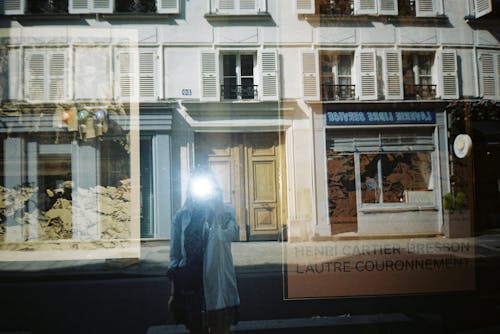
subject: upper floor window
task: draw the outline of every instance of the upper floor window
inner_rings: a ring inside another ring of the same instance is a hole
[[[51,14],[66,13],[75,14],[98,13],[109,14],[117,12],[146,13],[161,13],[174,14],[179,13],[180,5],[178,0],[9,0],[4,2],[4,14],[9,15],[36,14]]]
[[[159,96],[158,57],[156,48],[143,48],[137,49],[118,48],[115,53],[116,57],[115,68],[115,98],[122,100],[156,101]]]
[[[296,10],[298,14],[315,14],[331,16],[376,15],[422,16],[435,16],[441,13],[440,4],[438,0],[296,0]]]
[[[31,14],[49,14],[64,13],[68,13],[68,0],[27,0],[27,12]]]
[[[258,96],[257,91],[257,86],[255,85],[254,70],[256,63],[254,54],[228,54],[222,56],[223,64],[223,83],[221,87],[221,94],[224,99],[237,100],[250,100],[254,99]]]
[[[436,97],[436,85],[433,79],[434,54],[430,53],[402,52],[403,72],[403,77],[404,99],[432,99]]]
[[[321,64],[321,96],[322,100],[345,100],[354,99],[355,95],[355,87],[352,83],[352,79],[351,75],[353,63],[353,54],[346,54],[330,52],[323,52],[320,54]]]
[[[25,77],[25,93],[27,100],[38,102],[52,102],[63,101],[67,99],[69,95],[68,88],[68,72],[67,50],[63,49],[39,48],[41,49],[25,49],[25,67],[24,71]]]
[[[497,52],[484,50],[484,51],[479,52],[479,62],[478,60],[480,79],[480,88],[481,92],[480,95],[484,98],[496,100],[500,100],[500,52]]]
[[[267,12],[267,0],[210,0],[210,10],[213,14],[213,12],[223,14],[251,14],[261,12]]]
[[[390,100],[417,99],[431,99],[439,97],[443,99],[456,99],[459,95],[457,59],[455,50],[443,50],[438,52],[420,51],[403,51],[395,49],[362,49],[348,54],[346,51],[327,51],[301,50],[303,98],[307,100],[344,100],[348,99],[373,100],[383,98]]]
[[[279,82],[278,73],[278,55],[276,50],[272,49],[267,49],[256,52],[224,52],[220,53],[215,50],[205,50],[201,52],[200,57],[201,81],[201,97],[205,100],[209,100],[218,101],[219,99],[228,100],[267,100],[274,101],[278,99]]]

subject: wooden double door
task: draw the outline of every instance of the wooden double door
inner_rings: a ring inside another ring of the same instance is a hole
[[[195,137],[195,156],[196,164],[208,165],[215,175],[224,195],[224,201],[235,208],[238,224],[240,228],[240,240],[276,240],[280,234],[285,214],[286,202],[284,198],[284,162],[281,141],[281,134],[277,132],[270,133],[197,133]]]

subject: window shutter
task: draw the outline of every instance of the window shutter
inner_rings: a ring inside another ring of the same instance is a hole
[[[395,99],[399,100],[403,99],[402,71],[401,56],[401,52],[397,50],[386,50],[384,56],[384,61],[385,69],[384,73],[385,85],[386,88],[385,93],[385,98],[389,100]]]
[[[157,86],[156,68],[157,66],[157,53],[153,50],[141,50],[139,57],[139,95],[141,100],[146,100],[150,101],[158,99]]]
[[[5,15],[15,15],[24,14],[26,1],[24,0],[4,0],[4,6],[3,11]]]
[[[157,11],[158,13],[169,14],[179,14],[180,12],[180,7],[179,0],[157,0]]]
[[[232,11],[236,10],[236,6],[235,1],[237,0],[218,0],[218,5],[217,7],[219,11],[224,12]]]
[[[22,81],[21,78],[21,53],[20,49],[10,49],[8,52],[9,65],[8,66],[8,94],[6,94],[6,98],[13,100],[22,100],[22,94],[20,90],[20,86]]]
[[[378,0],[378,14],[383,15],[398,15],[398,5],[397,0]]]
[[[314,14],[315,12],[315,1],[313,0],[295,0],[296,9],[296,13],[299,14]]]
[[[441,69],[440,67],[441,79],[441,99],[457,99],[459,95],[457,66],[456,51],[454,50],[447,50],[445,51],[441,51],[440,56],[440,61]]]
[[[214,101],[218,101],[218,94],[219,86],[218,88],[217,57],[217,52],[212,50],[206,50],[201,52],[200,57],[201,81],[201,97],[205,100]]]
[[[257,6],[256,7],[257,0],[239,0],[239,9],[245,11],[255,11]]]
[[[499,84],[497,80],[497,75],[495,69],[495,55],[491,53],[481,53],[479,57],[480,74],[481,92],[481,97],[488,99],[495,99],[497,92]]]
[[[278,62],[279,56],[276,49],[271,50],[265,50],[260,52],[261,80],[261,89],[262,93],[261,94],[262,100],[267,101],[267,100],[274,101],[278,100],[279,94],[279,71]]]
[[[113,10],[114,0],[92,0],[93,2],[93,12],[98,13],[113,13]]]
[[[26,87],[27,99],[30,101],[43,101],[45,98],[45,91],[46,93],[45,82],[46,73],[45,66],[45,57],[44,53],[40,52],[27,52],[26,57],[26,68],[25,72],[27,77],[25,83],[26,81]]]
[[[116,57],[117,59],[115,66],[115,72],[117,77],[116,81],[115,92],[116,98],[122,100],[137,100],[137,95],[138,91],[137,86],[137,73],[135,69],[135,66],[137,62],[136,54],[131,50],[119,50]]]
[[[377,79],[376,66],[376,55],[374,50],[363,50],[358,53],[358,58],[357,66],[359,70],[359,75],[357,87],[358,87],[358,94],[360,100],[376,100],[378,97]]]
[[[496,67],[497,91],[497,100],[500,100],[500,53],[497,53],[496,56]]]
[[[65,79],[65,74],[67,66],[66,63],[66,56],[64,52],[49,52],[47,57],[48,61],[48,99],[51,101],[61,101],[66,99],[68,97],[66,95],[67,83]]]
[[[354,5],[355,14],[358,15],[376,15],[377,13],[377,0],[355,0]]]
[[[436,16],[436,11],[435,7],[434,0],[416,0],[415,8],[417,17],[423,17]]]
[[[90,3],[89,1],[91,0],[69,0],[69,13],[73,14],[84,13],[90,13],[91,11]]]
[[[479,18],[493,11],[492,5],[492,1],[490,0],[474,0],[475,18]]]
[[[319,100],[319,91],[318,68],[318,56],[317,52],[310,50],[304,50],[301,52],[302,66],[302,74],[303,98],[307,100]]]

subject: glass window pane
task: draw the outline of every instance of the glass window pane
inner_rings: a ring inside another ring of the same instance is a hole
[[[240,58],[241,64],[241,75],[244,76],[253,76],[253,70],[254,64],[253,59],[253,55],[241,55],[241,60]]]
[[[351,56],[349,55],[339,55],[338,58],[338,71],[339,75],[350,76],[351,74],[351,65],[352,67],[351,60]]]
[[[378,184],[379,176],[378,168],[379,168],[379,154],[360,154],[360,163],[361,189],[362,194],[361,195],[363,203],[379,203],[380,199],[380,185]]]
[[[223,58],[223,72],[224,76],[235,76],[236,74],[236,55],[224,55]]]

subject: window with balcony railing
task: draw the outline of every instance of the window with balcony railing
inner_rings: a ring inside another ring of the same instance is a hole
[[[250,54],[228,54],[222,56],[223,66],[223,83],[221,86],[221,95],[224,100],[252,100],[258,98],[257,85],[255,85],[254,69],[256,64],[254,55]]]
[[[321,68],[321,97],[324,101],[347,100],[355,99],[355,87],[352,83],[351,73],[353,62],[353,56],[349,54],[341,54],[324,52],[324,53],[320,54]]]
[[[156,13],[156,0],[115,0],[115,12],[120,13]]]
[[[350,16],[354,14],[354,0],[324,0],[319,3],[319,15],[344,16]]]
[[[68,13],[68,0],[27,0],[27,8],[26,10],[28,14],[55,14]]]
[[[404,99],[418,99],[427,100],[436,98],[436,85],[433,81],[432,70],[434,63],[434,55],[430,53],[402,53],[403,75],[403,79]]]

